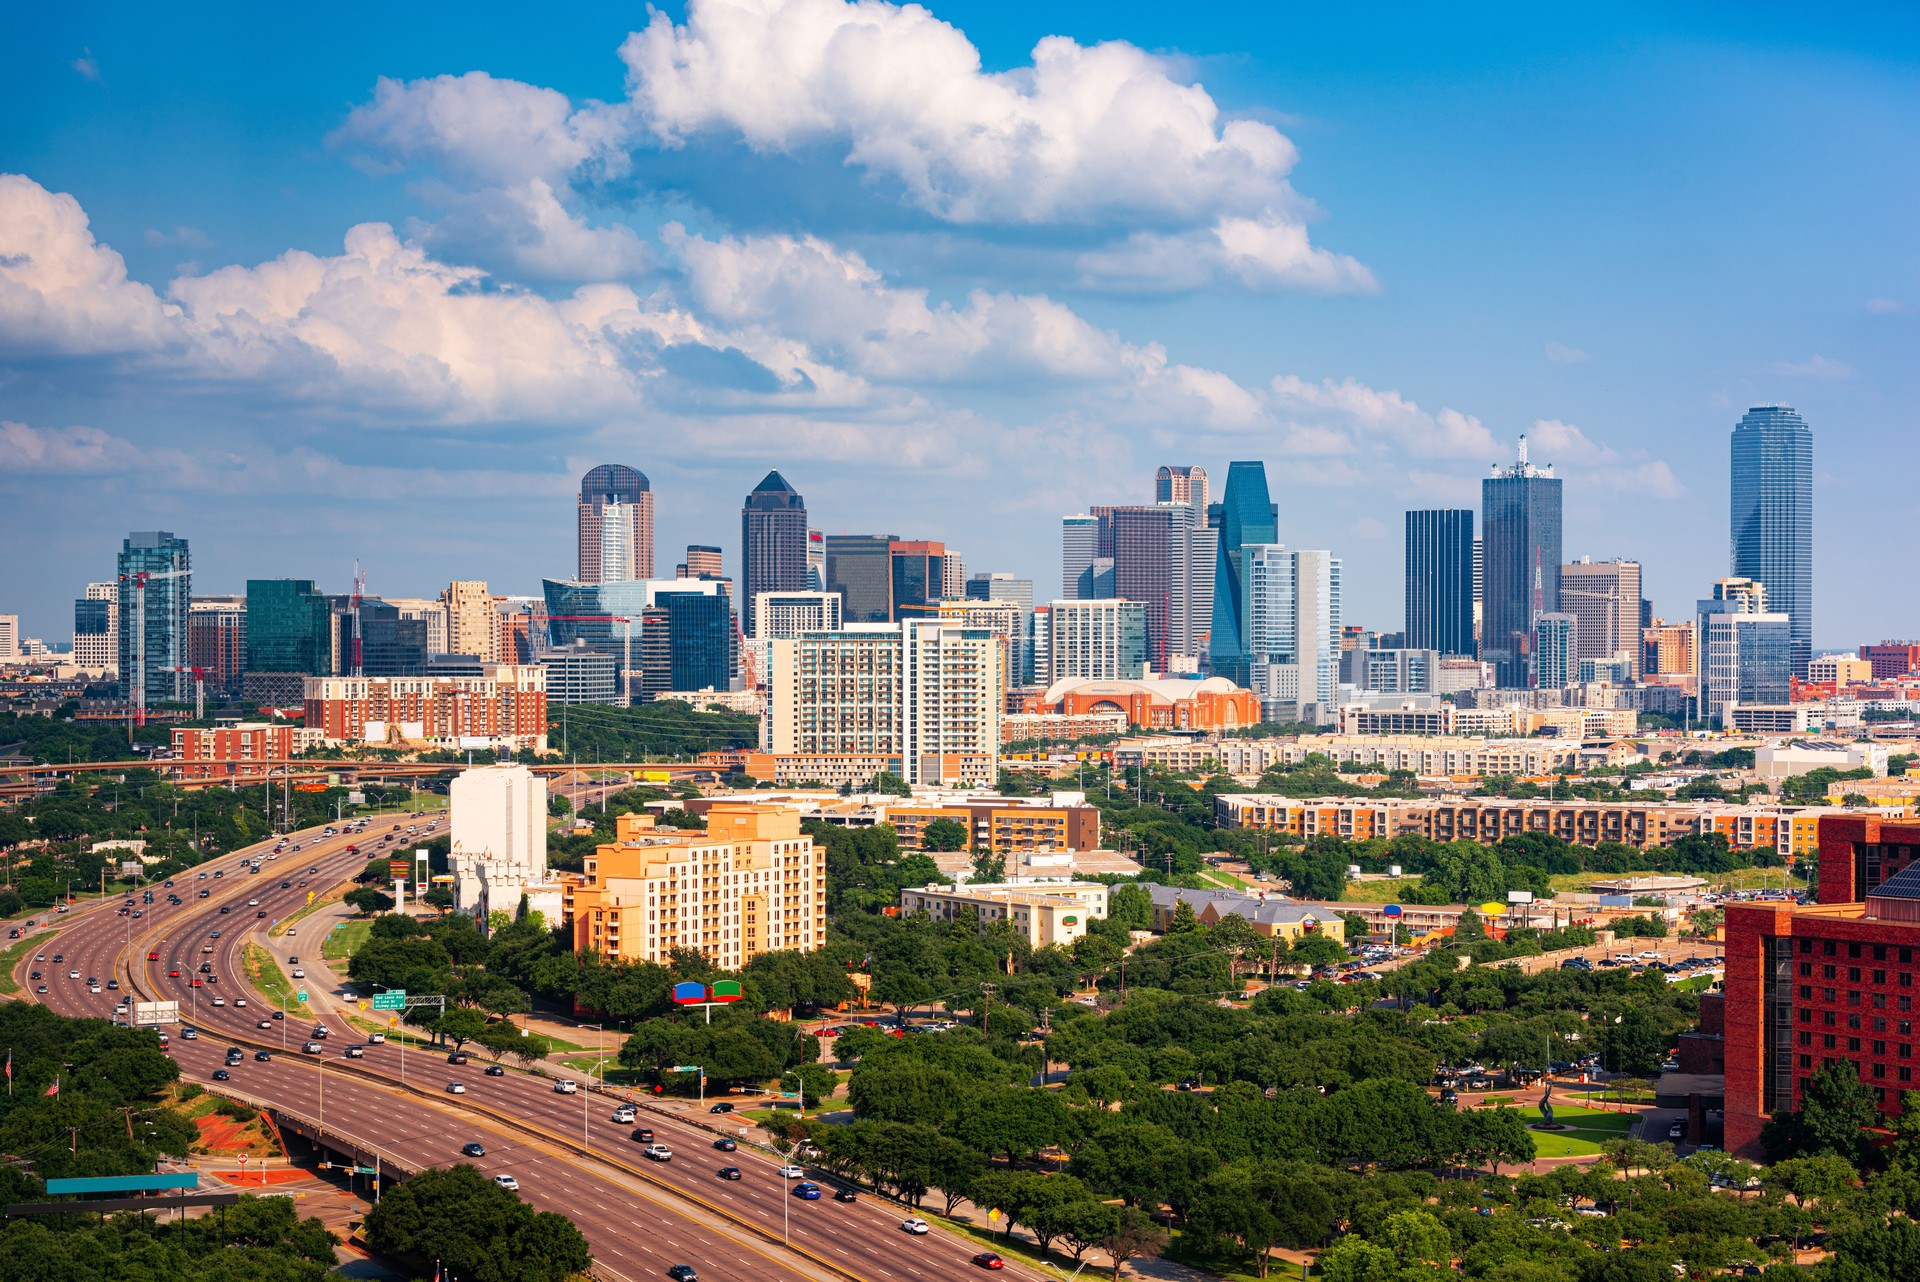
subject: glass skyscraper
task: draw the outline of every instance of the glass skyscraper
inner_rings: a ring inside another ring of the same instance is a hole
[[[893,593],[891,545],[896,541],[893,536],[829,535],[825,537],[825,590],[838,593],[842,598],[843,621],[847,623],[888,622],[893,619]]]
[[[118,560],[119,601],[118,668],[123,697],[132,700],[143,668],[145,701],[148,706],[160,701],[184,701],[192,697],[191,673],[172,669],[187,667],[191,586],[188,541],[165,531],[133,532],[125,539]]]
[[[1242,549],[1250,545],[1269,545],[1277,542],[1277,525],[1262,461],[1231,462],[1222,499],[1208,653],[1211,674],[1228,678],[1244,688],[1251,684],[1248,623],[1249,600],[1247,567]]]
[[[1445,655],[1468,656],[1474,655],[1474,512],[1469,509],[1413,510],[1405,512],[1405,648],[1430,649]]]
[[[246,597],[247,672],[322,675],[333,673],[330,601],[310,580],[248,580]]]
[[[1517,462],[1503,467],[1496,465],[1491,476],[1483,479],[1482,500],[1483,586],[1484,602],[1480,658],[1495,666],[1496,685],[1501,688],[1526,688],[1532,685],[1532,641],[1536,617],[1560,611],[1559,584],[1562,561],[1562,482],[1553,476],[1551,467],[1530,464],[1524,435],[1520,438]]]
[[[1810,430],[1795,410],[1782,405],[1751,408],[1734,428],[1731,439],[1730,497],[1731,573],[1763,583],[1769,609],[1789,616],[1793,674],[1804,679],[1811,649],[1812,591],[1812,442]]]
[[[809,535],[807,511],[802,498],[777,470],[771,471],[747,497],[742,509],[742,606],[749,635],[757,635],[753,611],[758,593],[799,591],[808,589]]]

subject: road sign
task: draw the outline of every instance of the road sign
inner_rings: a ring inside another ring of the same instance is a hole
[[[397,1027],[400,1018],[396,1016],[390,1016],[388,1023],[390,1028]]]
[[[407,997],[406,990],[390,989],[374,994],[370,1005],[373,1010],[392,1011],[404,1010]]]
[[[301,989],[296,992],[295,999],[298,1004],[305,1004],[308,999],[308,995],[307,990]]]
[[[702,1065],[690,1064],[688,1065],[676,1065],[672,1066],[670,1071],[679,1072],[697,1072],[702,1071]]]
[[[176,1024],[181,1021],[177,1001],[157,1001],[155,1002],[134,1002],[133,1007],[133,1022],[135,1026],[158,1024]]]

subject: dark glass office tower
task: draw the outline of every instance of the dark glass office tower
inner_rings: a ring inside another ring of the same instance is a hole
[[[1242,550],[1245,546],[1277,543],[1277,524],[1262,461],[1231,462],[1220,508],[1219,534],[1208,654],[1211,674],[1227,677],[1244,688],[1251,683],[1251,660],[1248,648],[1248,578]]]
[[[731,687],[733,664],[732,612],[729,600],[724,595],[662,592],[655,597],[656,606],[664,609],[666,617],[669,689],[680,691],[727,690]]]
[[[1516,463],[1495,469],[1483,482],[1482,502],[1483,582],[1484,604],[1480,658],[1495,665],[1496,684],[1502,688],[1526,688],[1532,685],[1532,637],[1534,620],[1540,615],[1559,611],[1559,578],[1562,561],[1562,482],[1553,476],[1551,467],[1529,463],[1525,436],[1521,436]]]
[[[748,633],[752,634],[754,597],[759,592],[805,590],[808,586],[808,520],[804,501],[779,472],[771,470],[745,501],[742,511],[741,609]]]
[[[938,614],[938,603],[943,599],[946,551],[943,543],[926,541],[893,541],[889,548],[890,566],[891,622],[911,617],[925,617]]]
[[[122,696],[134,700],[136,683],[144,670],[144,698],[148,707],[159,701],[184,701],[192,697],[191,673],[171,670],[187,667],[191,586],[188,541],[165,531],[133,532],[124,541],[118,558],[119,642],[118,669]]]
[[[1473,630],[1474,579],[1474,513],[1470,509],[1412,510],[1405,513],[1405,648],[1430,649],[1449,655],[1470,656],[1475,654]]]
[[[825,539],[825,590],[839,593],[842,598],[842,618],[844,623],[889,622],[893,617],[891,546],[896,540],[891,536],[829,535]]]
[[[1734,428],[1731,440],[1731,573],[1763,583],[1768,610],[1788,614],[1794,676],[1804,679],[1810,654],[1813,587],[1811,545],[1812,491],[1812,442],[1810,429],[1792,407],[1766,406],[1751,408]]]
[[[333,639],[329,633],[331,613],[329,600],[309,580],[249,580],[247,584],[247,672],[326,675],[332,674]]]
[[[402,618],[398,608],[378,598],[362,597],[359,606],[362,675],[373,677],[414,676],[425,672],[427,648],[427,620]],[[335,651],[342,657],[341,666],[343,673],[351,670],[354,612],[350,597],[346,597],[333,617],[336,630]]]

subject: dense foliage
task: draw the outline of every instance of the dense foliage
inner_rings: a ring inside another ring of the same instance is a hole
[[[633,762],[687,760],[701,752],[755,747],[760,724],[755,716],[699,709],[681,701],[663,700],[624,708],[607,705],[552,706],[549,710],[549,743],[557,759],[602,762]]]
[[[407,1260],[422,1272],[443,1264],[451,1275],[474,1282],[558,1282],[587,1270],[590,1260],[586,1239],[568,1217],[554,1212],[537,1212],[513,1193],[501,1188],[468,1164],[445,1169],[427,1169],[387,1192],[365,1219],[364,1233],[372,1249]]]

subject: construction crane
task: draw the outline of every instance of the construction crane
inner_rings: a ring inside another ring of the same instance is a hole
[[[195,721],[204,720],[204,677],[205,669],[201,667],[174,666],[161,668],[160,670],[175,673],[191,673],[194,679],[195,691]]]
[[[364,677],[362,647],[361,611],[364,576],[360,563],[356,558],[351,601],[352,617],[352,629],[350,663],[351,676]]]
[[[551,615],[536,610],[534,618],[550,646],[553,640],[547,624],[555,621],[618,622],[630,625],[642,621],[634,616],[589,615]],[[632,669],[632,653],[633,630],[630,626],[623,630],[623,644],[624,656],[620,679],[623,706],[632,707],[632,695],[629,675]]]
[[[159,572],[137,571],[130,575],[119,576],[122,587],[120,601],[125,601],[124,584],[132,579],[135,589],[134,710],[134,724],[136,728],[144,727],[146,715],[146,625],[145,596],[148,582],[189,577],[190,570],[183,568]]]

